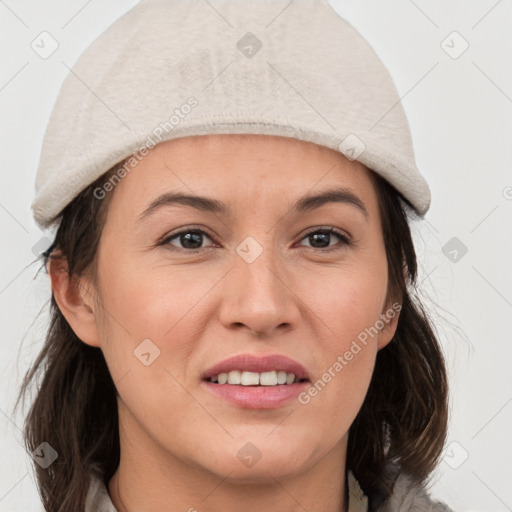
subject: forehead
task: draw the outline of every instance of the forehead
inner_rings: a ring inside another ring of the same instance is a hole
[[[372,172],[359,162],[351,161],[335,150],[308,142],[287,137],[249,134],[229,134],[184,137],[162,143],[153,148],[117,186],[113,195],[111,208],[124,210],[129,203],[132,214],[142,213],[151,201],[164,192],[175,192],[212,197],[231,205],[238,211],[243,209],[262,210],[278,204],[287,204],[306,194],[310,194],[334,187],[343,187],[359,197],[369,210],[375,207],[375,191],[371,176]]]

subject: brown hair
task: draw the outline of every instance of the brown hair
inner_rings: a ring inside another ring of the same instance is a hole
[[[370,499],[371,510],[391,493],[397,469],[407,474],[416,483],[424,483],[437,464],[445,442],[448,417],[448,394],[446,370],[443,355],[427,313],[416,295],[417,261],[407,216],[412,207],[389,183],[376,174],[370,172],[377,191],[389,271],[388,297],[399,297],[402,305],[396,332],[392,341],[377,353],[375,368],[365,400],[349,431],[347,464]],[[40,493],[45,510],[53,512],[78,512],[84,510],[91,471],[101,475],[106,486],[118,466],[120,458],[117,393],[101,349],[84,344],[75,334],[60,311],[52,294],[50,305],[50,324],[43,348],[24,377],[16,405],[25,397],[30,384],[37,376],[43,375],[24,425],[24,438],[28,451],[32,452],[43,442],[49,443],[58,453],[58,457],[46,470],[34,463]],[[95,258],[111,194],[100,200],[94,194],[95,188],[103,185],[116,170],[117,165],[85,189],[64,209],[51,254],[42,255],[46,267],[49,258],[67,258],[70,276],[79,276],[94,269]]]

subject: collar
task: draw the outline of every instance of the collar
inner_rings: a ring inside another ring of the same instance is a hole
[[[358,482],[353,474],[352,470],[348,470],[348,478],[349,497],[348,512],[368,512],[368,498],[363,492]]]

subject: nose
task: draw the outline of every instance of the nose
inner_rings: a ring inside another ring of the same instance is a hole
[[[275,256],[271,250],[264,250],[256,260],[249,263],[240,257],[236,256],[233,270],[228,274],[220,307],[220,320],[226,329],[250,332],[254,335],[262,337],[273,337],[297,326],[300,315],[300,302],[297,296],[293,291],[294,286],[292,274],[284,268],[283,264],[277,264]]]

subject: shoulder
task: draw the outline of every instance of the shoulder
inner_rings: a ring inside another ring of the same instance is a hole
[[[414,483],[407,474],[399,473],[394,485],[392,495],[376,509],[376,512],[455,512],[443,503],[432,499],[428,494],[424,486]]]

